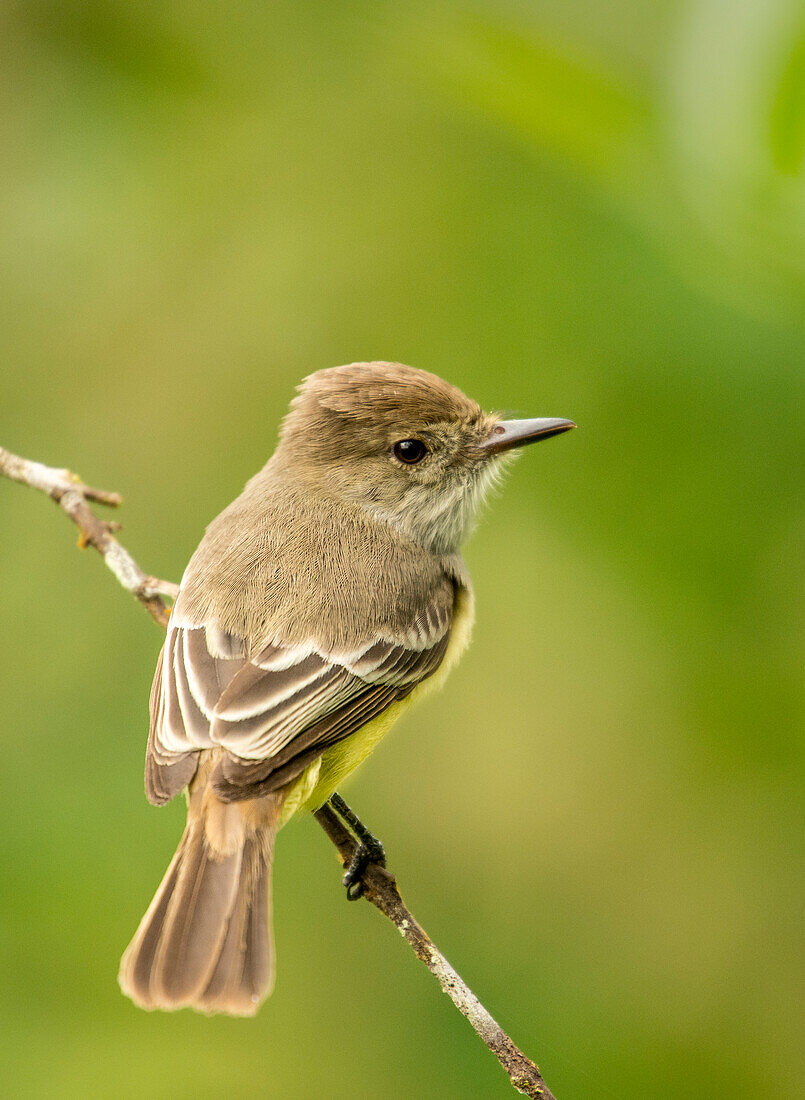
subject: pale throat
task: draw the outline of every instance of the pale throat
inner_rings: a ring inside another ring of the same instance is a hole
[[[464,478],[457,478],[446,485],[436,486],[419,483],[411,484],[400,500],[393,502],[361,501],[361,506],[373,519],[382,521],[431,552],[442,555],[457,553],[471,533],[488,491],[499,479],[501,471],[499,462],[491,462],[479,470],[468,472]]]

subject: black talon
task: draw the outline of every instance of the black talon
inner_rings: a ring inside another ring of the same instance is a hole
[[[385,868],[386,862],[385,852],[382,843],[370,834],[369,837],[361,841],[355,851],[342,881],[346,889],[347,897],[349,901],[357,900],[362,896],[364,888],[362,878],[366,868],[371,864],[375,864]]]
[[[386,867],[386,857],[383,845],[366,827],[338,794],[331,795],[330,802],[333,809],[352,830],[359,842],[351,859],[342,881],[346,889],[347,899],[351,901],[357,900],[363,895],[364,889],[362,878],[366,868],[371,864]]]

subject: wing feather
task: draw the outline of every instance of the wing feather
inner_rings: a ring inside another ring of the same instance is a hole
[[[298,646],[264,645],[248,660],[248,641],[221,629],[215,622],[172,622],[157,666],[151,698],[151,724],[146,769],[146,786],[149,798],[159,804],[174,796],[195,774],[199,750],[219,746],[225,750],[213,771],[212,783],[219,797],[228,801],[257,797],[286,785],[326,749],[349,736],[409,692],[438,668],[448,645],[453,609],[444,585],[435,591],[429,604],[419,610],[402,636],[371,640],[349,653],[322,652],[313,642]]]
[[[170,632],[166,642],[165,659],[162,670],[162,725],[160,733],[160,745],[165,752],[175,754],[190,750],[193,746],[188,736],[180,704],[176,673],[176,654],[181,645],[181,635],[175,630]]]
[[[150,701],[151,723],[146,758],[145,780],[146,794],[151,802],[160,805],[169,801],[191,781],[197,769],[197,753],[172,753],[164,751],[161,740],[165,710],[165,698],[163,672],[165,654],[168,646],[167,639],[158,661],[152,686]]]
[[[266,671],[263,667],[249,663],[239,671],[219,698],[214,710],[215,719],[230,723],[267,714],[282,705],[318,680],[333,667],[317,653],[311,655],[279,671]]]
[[[222,659],[214,657],[208,648],[206,633],[204,627],[179,629],[184,641],[183,656],[190,690],[199,707],[208,718],[212,718],[215,707],[222,693],[236,674],[245,664],[245,658]]]
[[[346,670],[337,665],[330,665],[324,673],[275,706],[241,721],[226,722],[216,717],[211,726],[211,739],[237,755],[253,759],[271,756],[289,740],[338,703],[342,696],[351,694],[352,690],[348,683],[351,678]]]
[[[188,747],[199,748],[209,747],[210,742],[209,731],[209,721],[198,705],[190,690],[185,661],[182,659],[184,648],[183,639],[176,645],[173,656],[173,672],[177,697],[186,738],[189,743]]]
[[[344,704],[325,719],[311,726],[271,758],[255,761],[245,760],[229,754],[221,761],[213,775],[212,783],[216,794],[224,801],[234,801],[261,796],[278,789],[297,776],[327,748],[348,736],[378,715],[400,696],[398,691],[389,686],[375,686]]]

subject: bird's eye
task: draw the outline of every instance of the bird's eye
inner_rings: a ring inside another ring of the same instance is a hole
[[[424,443],[418,439],[405,439],[394,443],[393,452],[395,456],[400,462],[411,465],[418,463],[427,455],[428,449]]]

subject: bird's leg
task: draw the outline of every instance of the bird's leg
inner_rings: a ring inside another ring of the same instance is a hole
[[[363,892],[362,876],[368,865],[373,863],[385,868],[386,864],[385,850],[380,840],[371,833],[341,797],[335,792],[328,801],[331,807],[357,839],[358,845],[351,859],[343,878],[348,900],[356,900],[362,896]]]

